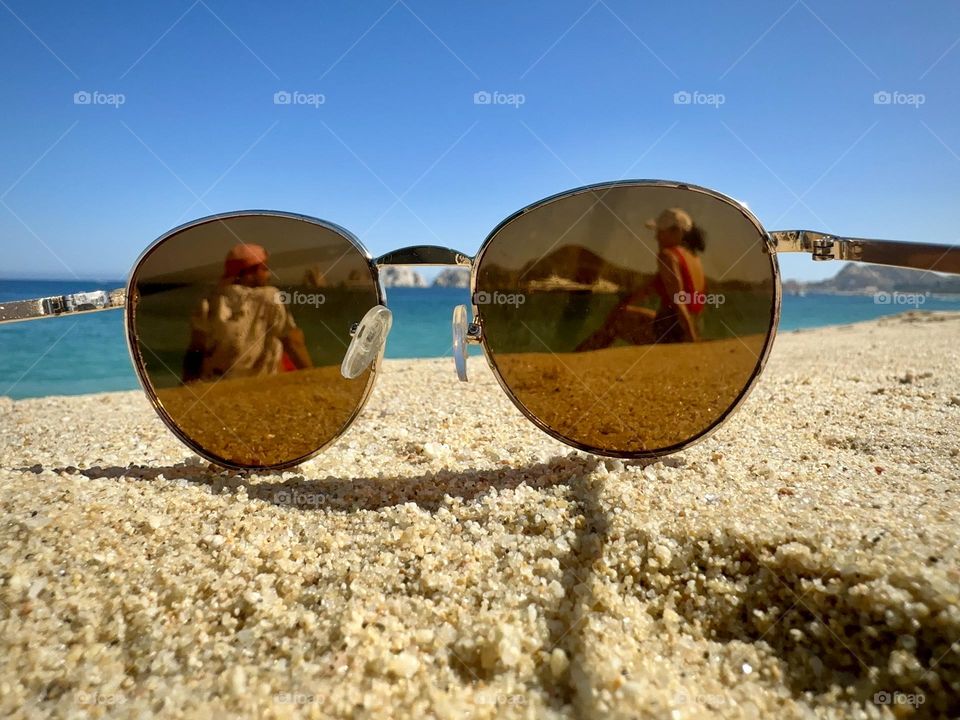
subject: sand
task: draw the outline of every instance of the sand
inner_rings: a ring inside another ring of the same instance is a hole
[[[759,365],[766,334],[703,342],[621,346],[583,352],[558,353],[546,352],[497,355],[497,365],[506,383],[533,415],[564,437],[589,447],[624,452],[658,452],[687,442],[712,427],[738,399]]]
[[[349,381],[343,377],[338,366],[326,366],[262,377],[227,379],[204,381],[157,390],[158,400],[176,426],[206,449],[208,455],[229,464],[245,466],[285,466],[292,460],[308,457],[342,431],[354,415],[369,384],[370,371],[365,371],[357,378]]]
[[[960,715],[960,452],[960,316],[921,316],[780,336],[762,380],[738,413],[708,441],[658,462],[604,460],[567,448],[539,432],[505,398],[481,358],[470,358],[471,384],[456,382],[452,361],[386,361],[368,407],[352,429],[324,454],[291,472],[263,475],[216,471],[189,454],[165,428],[139,392],[0,402],[0,712],[33,717],[137,716],[362,717],[943,717]]]

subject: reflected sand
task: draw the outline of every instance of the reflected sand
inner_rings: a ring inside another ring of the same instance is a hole
[[[327,366],[274,375],[194,383],[190,385],[157,390],[158,400],[177,426],[210,453],[234,464],[255,465],[279,464],[310,454],[341,432],[360,403],[369,378],[369,370],[354,380],[344,379],[338,366]]]
[[[592,447],[627,452],[653,451],[681,443],[709,428],[735,402],[757,366],[766,337],[765,333],[736,338],[702,342],[620,347],[577,353],[530,353],[496,354],[496,364],[503,378],[529,412],[564,437]]]

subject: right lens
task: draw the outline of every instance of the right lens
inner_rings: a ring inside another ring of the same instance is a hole
[[[360,246],[339,228],[305,217],[256,213],[207,218],[173,232],[149,249],[133,272],[129,288],[128,329],[135,366],[161,417],[185,442],[210,460],[237,467],[277,468],[301,462],[341,434],[359,410],[373,381],[370,369],[348,381],[339,370],[351,337],[351,326],[380,301],[373,268]]]
[[[657,183],[627,182],[581,189],[534,205],[504,222],[488,238],[477,257],[474,297],[488,354],[499,380],[523,412],[556,438],[593,452],[636,458],[675,450],[713,428],[738,403],[763,365],[777,313],[777,268],[759,224],[735,203],[710,191]]]

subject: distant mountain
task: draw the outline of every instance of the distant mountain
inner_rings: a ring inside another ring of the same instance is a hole
[[[630,269],[607,261],[587,248],[579,245],[564,245],[513,270],[490,262],[484,264],[482,274],[485,285],[492,287],[519,288],[525,291],[535,288],[555,287],[559,290],[566,289],[566,285],[577,286],[582,289],[602,285],[606,291],[631,290],[642,285],[645,277]],[[559,287],[565,283],[564,288]]]
[[[590,291],[600,293],[629,293],[641,288],[655,276],[653,272],[643,273],[629,267],[607,260],[584,246],[572,244],[562,246],[516,269],[512,269],[489,262],[484,263],[481,272],[482,284],[487,287],[518,288],[523,292],[540,290],[571,291]],[[707,277],[707,286],[714,291],[733,291],[750,290],[755,285],[742,280]]]
[[[470,270],[466,268],[450,268],[442,271],[435,279],[433,283],[433,287],[469,288]]]
[[[833,277],[823,281],[805,283],[794,281],[785,281],[783,287],[785,293],[866,294],[881,292],[952,294],[960,293],[960,278],[927,271],[867,264],[850,263],[843,268]]]
[[[381,282],[384,287],[415,287],[419,288],[428,287],[424,277],[411,268],[403,266],[388,266],[380,269],[380,278]]]

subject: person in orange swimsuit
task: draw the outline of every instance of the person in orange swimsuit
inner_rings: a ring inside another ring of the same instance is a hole
[[[647,226],[655,230],[658,244],[658,273],[651,281],[621,302],[609,314],[601,327],[576,347],[577,351],[593,350],[609,347],[619,338],[633,344],[695,342],[699,340],[698,319],[704,308],[705,277],[699,256],[705,248],[705,235],[701,228],[695,224],[689,214],[681,208],[667,208],[656,218],[648,221]],[[635,304],[654,294],[659,297],[659,309],[655,311]]]

